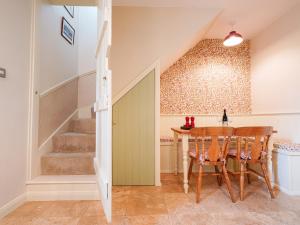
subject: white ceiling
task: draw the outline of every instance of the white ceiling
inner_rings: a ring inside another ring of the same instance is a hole
[[[201,9],[214,8],[222,10],[220,14],[204,38],[224,38],[225,36],[233,27],[229,24],[235,23],[233,28],[239,32],[248,39],[252,38],[279,18],[296,4],[300,2],[300,0],[113,0],[113,5],[124,6],[158,7],[197,7]]]

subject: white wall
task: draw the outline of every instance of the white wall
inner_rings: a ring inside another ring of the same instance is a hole
[[[79,117],[83,118],[87,117],[88,119],[91,115],[91,105],[95,104],[96,98],[96,73],[91,71],[96,71],[96,59],[95,57],[97,41],[98,30],[97,21],[97,7],[79,7],[78,10],[79,16],[78,27],[79,31],[78,44],[78,75],[86,75],[80,77],[78,83],[78,99]]]
[[[91,73],[86,75],[79,78],[78,85],[78,108],[89,107],[89,115],[90,113],[90,109],[92,105],[96,102],[96,73],[92,73],[94,72]]]
[[[213,20],[220,10],[216,9],[209,9],[175,8],[120,7],[113,7],[113,25],[111,61],[111,67],[113,70],[113,97],[120,93],[127,85],[158,59],[161,58],[161,68],[162,72],[172,64],[190,48],[194,46],[202,37],[208,26]]]
[[[81,75],[87,73],[96,69],[96,60],[95,56],[97,41],[97,7],[78,7],[78,14],[79,18],[78,25],[79,34],[78,39],[78,74]],[[93,88],[95,89],[95,84]]]
[[[297,6],[269,27],[252,40],[252,108],[254,113],[266,113],[287,112],[289,113],[300,112],[300,36],[300,5]]]
[[[73,18],[69,15],[63,6],[58,6],[50,5],[49,0],[38,0],[37,9],[37,26],[36,31],[37,35],[36,39],[37,43],[36,49],[37,53],[36,60],[36,70],[39,78],[39,89],[41,93],[64,81],[76,76],[95,70],[95,55],[97,36],[97,7],[75,7],[75,17]],[[62,17],[65,17],[70,24],[75,28],[75,45],[70,45],[61,35],[61,23]]]
[[[73,77],[77,76],[78,64],[78,11],[75,7],[75,18],[72,18],[68,13],[63,6],[58,6],[50,5],[49,0],[37,0],[36,35],[36,71],[39,82],[39,89],[41,93],[66,80]],[[62,17],[65,17],[70,24],[76,29],[75,37],[75,45],[70,45],[61,35],[61,25]]]
[[[8,1],[1,1],[0,14],[0,25],[1,29],[0,42],[0,67],[7,68],[7,79],[0,78],[0,150],[1,154],[0,161],[0,215],[1,209],[4,205],[18,196],[25,192],[26,170],[27,132],[28,104],[29,71],[30,47],[30,10],[31,0],[10,0]]]

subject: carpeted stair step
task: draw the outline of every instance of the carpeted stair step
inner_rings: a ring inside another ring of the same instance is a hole
[[[94,160],[95,153],[49,153],[41,157],[41,165],[42,175],[90,175],[95,174],[93,163],[93,158]]]
[[[94,119],[79,119],[71,121],[70,125],[69,130],[73,132],[84,133],[91,134],[95,134],[96,130],[96,120]]]
[[[71,153],[82,152],[95,152],[95,145],[96,141],[95,138],[95,134],[78,133],[74,132],[67,132],[69,133],[64,133],[53,137],[52,142],[53,140],[53,152]]]

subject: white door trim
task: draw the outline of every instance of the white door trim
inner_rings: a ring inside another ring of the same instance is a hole
[[[160,175],[160,62],[161,61],[157,60],[154,65],[155,71],[155,185],[157,186],[161,186]]]
[[[38,146],[37,142],[38,134],[38,123],[37,123],[39,115],[38,113],[39,103],[38,82],[38,78],[35,73],[36,59],[36,12],[37,4],[36,0],[31,0],[31,26],[30,49],[30,60],[29,83],[29,89],[28,96],[29,100],[28,117],[28,122],[27,120],[28,125],[27,148],[27,181],[32,179],[32,154],[34,150],[37,150]]]
[[[96,54],[97,68],[96,81],[97,85],[96,92],[96,102],[94,106],[94,110],[96,113],[96,155],[94,163],[95,167],[97,180],[103,208],[108,222],[110,223],[112,219],[112,112],[111,89],[112,74],[108,64],[109,59],[107,55],[111,44],[111,30],[112,0],[104,0],[99,2],[98,7],[98,23],[100,34],[99,32]]]

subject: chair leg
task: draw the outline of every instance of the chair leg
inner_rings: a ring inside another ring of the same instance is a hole
[[[190,182],[190,180],[192,173],[194,159],[192,158],[191,157],[190,164],[188,174],[188,179]]]
[[[247,178],[248,184],[251,184],[251,174],[249,173],[247,173]],[[246,165],[246,169],[248,170],[249,166],[248,162]]]
[[[216,164],[215,167],[215,171],[216,173],[220,173],[220,175],[217,176],[217,181],[219,186],[222,186],[222,175],[221,174],[218,166]]]
[[[196,203],[199,203],[200,201],[200,195],[202,182],[202,178],[203,168],[201,164],[200,164],[199,168],[199,172],[197,181],[196,192]]]
[[[264,177],[266,183],[272,199],[275,198],[275,197],[271,184],[267,171],[266,165],[263,163],[261,163],[261,166]]]
[[[244,179],[245,175],[244,170],[245,172],[245,166],[244,162],[241,162],[240,165],[240,200],[243,201],[244,197]]]
[[[234,204],[235,200],[231,184],[227,171],[226,167],[224,164],[222,167],[222,171],[224,176],[226,185],[230,195],[231,199]]]

